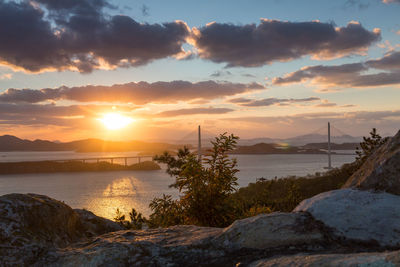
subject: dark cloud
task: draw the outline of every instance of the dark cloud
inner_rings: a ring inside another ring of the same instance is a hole
[[[366,0],[346,0],[346,1],[343,6],[344,9],[349,9],[347,8],[355,7],[359,9],[360,10],[367,9],[370,5],[370,3],[365,1]]]
[[[229,71],[219,70],[220,71],[216,71],[211,74],[210,77],[214,77],[229,76],[233,74]]]
[[[337,105],[338,104],[334,103],[325,102],[320,104],[314,105],[317,107],[336,107]]]
[[[44,5],[49,11],[54,12],[60,12],[64,15],[71,14],[77,14],[88,15],[99,14],[104,7],[115,8],[114,6],[110,4],[105,0],[36,0],[32,2],[35,2]]]
[[[287,105],[292,103],[311,102],[320,100],[320,98],[314,97],[308,97],[310,98],[292,99],[285,99],[273,98],[259,99],[235,98],[228,101],[231,103],[237,104],[241,106],[252,107],[269,106],[278,104],[279,105]]]
[[[216,108],[211,107],[207,108],[194,108],[184,109],[172,110],[161,112],[155,115],[155,116],[160,117],[171,117],[187,115],[206,114],[225,114],[234,111],[233,109],[227,108]]]
[[[299,70],[288,74],[283,77],[278,77],[273,79],[273,84],[279,85],[303,82],[309,80],[313,82],[327,86],[358,87],[367,87],[400,84],[400,52],[392,52],[379,59],[366,61],[361,63],[346,64],[333,66],[325,66],[321,65],[308,67],[305,67]],[[385,70],[385,72],[381,72],[369,74],[365,74],[368,70]]]
[[[26,1],[18,2],[8,2],[0,0],[0,25],[7,25],[7,27],[0,27],[0,61],[4,64],[27,71],[36,72],[52,69],[59,70],[69,69],[87,72],[100,68],[126,67],[145,64],[153,60],[183,54],[182,45],[191,31],[184,22],[178,21],[161,24],[141,24],[129,17],[120,15],[110,16],[103,14],[102,9],[109,6],[104,0],[82,0],[60,1],[40,0],[35,3]],[[42,7],[50,10],[50,15],[46,17]]]
[[[36,103],[50,100],[54,101],[59,100],[71,100],[81,102],[115,102],[139,104],[154,103],[175,103],[179,101],[200,100],[200,99],[207,100],[226,96],[230,96],[251,91],[265,89],[262,85],[255,83],[244,84],[240,83],[206,81],[194,83],[186,81],[173,81],[171,82],[156,82],[152,83],[142,82],[133,82],[125,84],[118,84],[110,86],[95,86],[91,85],[79,87],[62,87],[54,89],[43,89],[39,90],[29,89],[8,89],[0,95],[0,102],[16,103],[23,102],[32,103]]]
[[[255,78],[256,76],[252,74],[246,73],[241,75],[244,77]]]
[[[233,98],[235,99],[230,99],[228,102],[236,104],[240,104],[247,103],[254,101],[254,100],[247,98]]]
[[[147,5],[143,4],[141,8],[142,15],[145,16],[149,16],[149,7]]]
[[[204,27],[193,30],[193,42],[198,49],[200,57],[211,60],[218,63],[227,63],[228,66],[237,66],[250,67],[259,66],[270,63],[274,61],[286,61],[308,55],[320,58],[328,58],[342,56],[359,52],[366,49],[373,43],[380,40],[380,30],[369,31],[364,28],[358,23],[352,22],[345,27],[335,28],[334,24],[317,22],[288,22],[263,19],[259,25],[252,24],[242,25],[211,23]]]
[[[390,70],[399,69],[400,71],[400,51],[396,52],[391,52],[387,54],[383,57],[379,59],[375,60],[370,60],[366,62],[367,65],[373,68],[379,69]]]
[[[305,67],[297,71],[290,73],[283,77],[274,78],[273,81],[274,84],[281,84],[296,83],[304,81],[304,80],[318,78],[320,82],[322,81],[327,83],[330,82],[343,82],[348,80],[352,78],[352,74],[359,73],[368,69],[368,67],[361,63],[356,63],[352,64],[346,64],[334,66],[326,66],[320,65],[308,67]]]

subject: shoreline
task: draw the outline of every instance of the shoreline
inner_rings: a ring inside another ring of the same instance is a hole
[[[106,162],[92,163],[84,163],[79,161],[69,162],[43,161],[26,161],[22,162],[0,162],[0,175],[19,174],[42,173],[59,173],[82,172],[100,172],[117,171],[136,170],[145,171],[156,170],[160,170],[161,168],[158,164],[152,161],[145,161],[125,166],[125,165],[118,164]]]

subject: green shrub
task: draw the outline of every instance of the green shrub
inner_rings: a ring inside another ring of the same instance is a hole
[[[192,224],[204,226],[225,226],[229,224],[235,216],[234,209],[228,200],[237,185],[237,178],[235,175],[238,171],[236,168],[237,164],[236,160],[228,157],[227,152],[233,150],[236,146],[238,136],[224,134],[223,133],[212,142],[212,148],[209,155],[205,156],[203,160],[199,161],[196,155],[192,153],[186,148],[179,150],[176,158],[167,153],[154,157],[155,161],[167,164],[167,173],[175,177],[176,181],[171,186],[178,189],[182,195],[179,200],[173,201],[170,196],[164,196],[161,199],[157,198],[153,200],[150,207],[154,213],[149,218],[153,226],[159,225],[164,226],[171,225],[177,222],[185,224]],[[159,213],[164,214],[165,219],[160,220]],[[171,220],[177,212],[180,214],[177,218]]]

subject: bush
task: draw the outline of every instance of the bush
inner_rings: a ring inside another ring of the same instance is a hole
[[[357,156],[356,160],[360,162],[360,166],[374,151],[388,140],[387,138],[383,138],[377,133],[376,128],[373,128],[371,132],[370,133],[370,137],[363,137],[363,142],[360,143],[360,148],[358,147],[356,148],[356,152]]]
[[[133,209],[130,216],[131,222],[125,221],[125,216],[117,210],[116,221],[129,228],[140,229],[145,222],[149,227],[166,227],[179,224],[193,224],[203,226],[210,226],[221,227],[229,225],[235,220],[275,211],[290,212],[303,200],[324,192],[341,188],[349,178],[373,152],[376,148],[385,143],[387,139],[382,139],[374,128],[370,133],[370,137],[364,137],[364,141],[360,145],[361,149],[357,149],[357,160],[349,164],[345,164],[341,167],[333,169],[325,173],[317,173],[303,177],[289,177],[270,180],[259,178],[256,183],[251,183],[246,187],[236,190],[237,182],[236,173],[238,173],[236,160],[228,158],[227,152],[235,148],[238,137],[233,135],[222,134],[212,142],[213,147],[202,161],[197,160],[197,155],[190,152],[188,148],[180,149],[175,157],[166,152],[162,155],[154,158],[158,162],[167,164],[167,173],[176,178],[175,183],[170,186],[178,189],[182,196],[175,201],[170,195],[165,195],[161,198],[156,198],[149,204],[152,211],[148,221]]]
[[[138,230],[142,229],[143,225],[147,221],[145,217],[143,217],[141,213],[137,213],[135,209],[133,207],[129,214],[130,218],[130,221],[125,220],[125,216],[117,207],[115,218],[114,216],[114,221],[118,223],[124,227],[128,229],[131,229]]]
[[[237,185],[237,178],[235,175],[238,171],[236,168],[237,164],[236,160],[228,158],[227,152],[233,150],[236,146],[238,136],[223,134],[217,137],[212,142],[212,148],[209,155],[204,157],[202,161],[197,160],[197,155],[192,153],[186,148],[179,150],[176,158],[167,153],[157,156],[153,159],[158,162],[167,164],[167,173],[176,178],[176,182],[170,186],[177,188],[182,195],[179,200],[173,201],[171,196],[164,196],[153,200],[150,206],[153,212],[150,219],[152,225],[169,226],[177,223],[192,224],[203,226],[225,226],[229,224],[235,216],[234,209],[228,200]]]

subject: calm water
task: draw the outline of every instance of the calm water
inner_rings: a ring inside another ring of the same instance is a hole
[[[114,216],[117,207],[127,214],[132,206],[143,214],[149,215],[148,205],[153,198],[167,194],[178,196],[177,190],[167,187],[175,180],[166,174],[164,169],[156,171],[129,171],[107,172],[60,173],[44,174],[0,175],[0,195],[11,193],[33,193],[44,194],[64,202],[74,208],[85,208],[92,211],[98,215],[110,218]],[[263,177],[268,179],[292,175],[300,176],[321,171],[327,164],[327,155],[301,155],[234,155],[238,160],[238,164],[240,171],[237,175],[240,188],[251,182],[255,182],[257,178]],[[35,160],[121,156],[133,156],[138,153],[132,152],[110,153],[86,153],[64,152],[0,152],[0,162]],[[355,155],[332,155],[332,166],[337,167],[354,160]]]

